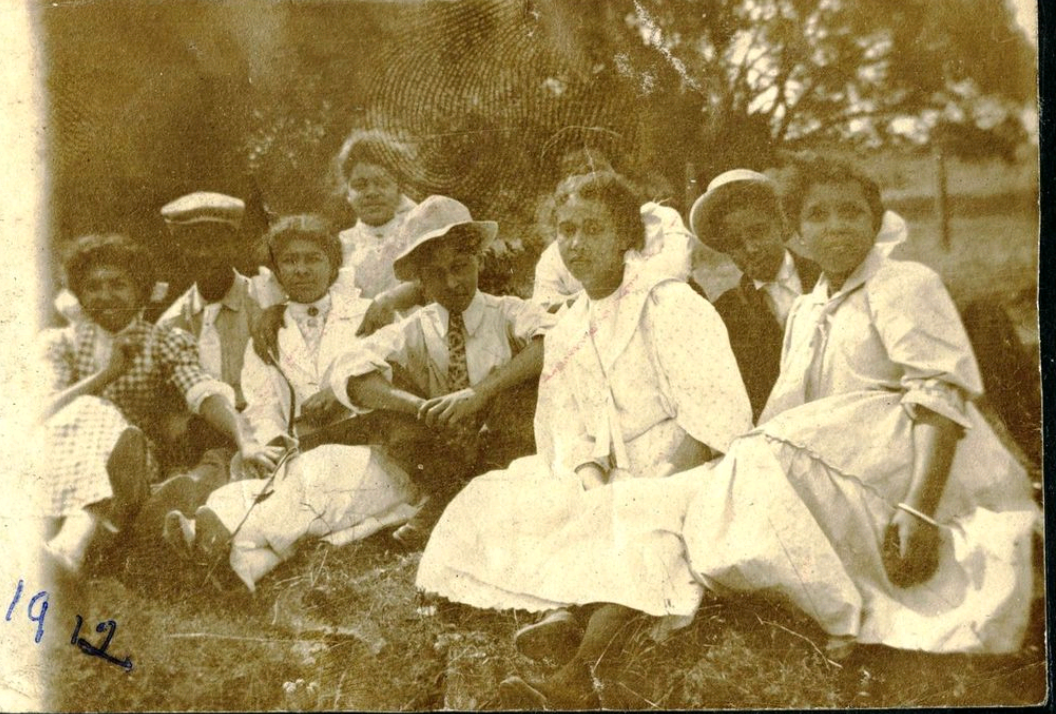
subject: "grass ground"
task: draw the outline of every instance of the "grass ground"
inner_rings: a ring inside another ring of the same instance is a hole
[[[418,556],[389,551],[384,534],[341,549],[320,544],[308,549],[266,579],[256,594],[218,591],[204,582],[202,572],[147,553],[125,553],[98,565],[79,601],[87,623],[110,618],[120,623],[110,653],[134,660],[131,673],[83,654],[58,634],[51,642],[54,674],[52,707],[57,711],[96,710],[470,710],[498,708],[495,685],[511,673],[544,673],[550,668],[524,659],[512,648],[512,634],[528,617],[523,613],[493,613],[466,608],[425,606],[412,587]],[[1030,704],[1044,698],[1044,661],[1040,616],[1021,652],[1007,657],[932,656],[866,647],[841,665],[826,660],[819,649],[825,638],[809,620],[756,599],[707,600],[693,623],[659,643],[648,637],[643,623],[622,661],[599,673],[603,705],[617,709],[680,708],[778,708],[947,705]]]
[[[524,613],[499,613],[426,605],[413,586],[418,557],[391,550],[385,533],[343,548],[312,544],[265,579],[256,592],[219,592],[196,570],[163,551],[115,547],[79,587],[51,599],[56,608],[72,602],[77,612],[49,611],[49,623],[70,623],[80,613],[88,624],[111,618],[120,624],[110,654],[134,660],[131,673],[82,654],[55,625],[41,645],[50,649],[52,709],[61,710],[365,710],[496,709],[496,684],[511,673],[543,674],[549,667],[525,660],[512,648],[512,635],[529,617]],[[827,661],[819,649],[825,638],[809,620],[759,600],[706,600],[694,622],[658,643],[640,632],[620,663],[600,672],[603,704],[611,708],[760,708],[946,706],[1036,703],[1045,697],[1044,623],[1040,600],[1023,650],[1006,657],[936,656],[862,647],[843,665]],[[998,301],[1012,312],[1022,337],[1036,345],[1037,221],[1029,203],[1011,197],[994,213],[954,216],[952,250],[942,251],[935,219],[906,210],[914,236],[902,254],[930,264],[942,273],[959,302],[982,298]]]

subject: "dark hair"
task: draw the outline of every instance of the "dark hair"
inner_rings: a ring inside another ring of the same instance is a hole
[[[153,264],[146,249],[126,236],[117,234],[94,234],[78,237],[70,247],[64,261],[64,269],[68,288],[80,300],[84,282],[91,270],[100,266],[110,266],[126,271],[134,285],[139,306],[147,305],[155,282]]]
[[[873,231],[879,232],[883,220],[884,208],[878,184],[865,174],[847,162],[830,158],[809,154],[794,156],[791,161],[791,169],[786,187],[784,199],[786,214],[793,223],[798,225],[802,208],[807,194],[812,186],[820,184],[854,182],[859,184],[872,214]]]
[[[629,180],[614,172],[606,171],[592,173],[569,177],[560,183],[555,193],[555,209],[565,203],[574,195],[581,198],[601,201],[609,210],[617,230],[626,240],[625,245],[640,250],[644,247],[645,231],[641,216],[641,197],[636,187]]]
[[[778,223],[783,238],[787,237],[788,231],[781,201],[774,187],[766,183],[751,181],[737,181],[720,186],[714,191],[703,230],[704,235],[698,236],[705,244],[721,252],[727,252],[733,243],[722,224],[726,216],[733,211],[747,208],[759,211]]]
[[[331,284],[336,280],[338,272],[343,262],[343,249],[339,238],[331,223],[318,214],[300,214],[281,217],[271,225],[265,237],[269,267],[278,275],[276,256],[293,240],[304,240],[317,246],[323,251],[331,265]]]
[[[383,167],[392,175],[401,189],[405,183],[407,170],[414,160],[409,148],[390,134],[379,130],[352,131],[335,158],[335,172],[343,191],[349,175],[357,164],[368,163]]]

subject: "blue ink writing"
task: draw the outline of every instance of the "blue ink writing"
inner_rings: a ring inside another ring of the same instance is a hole
[[[46,613],[48,608],[47,591],[41,591],[32,597],[28,605],[27,611],[27,615],[30,621],[37,623],[37,631],[35,637],[35,643],[39,644],[44,634],[44,625]],[[24,582],[21,578],[17,584],[14,597],[10,604],[5,617],[5,621],[11,621],[15,609],[22,595],[24,586]],[[34,608],[39,602],[39,611],[34,616]]]

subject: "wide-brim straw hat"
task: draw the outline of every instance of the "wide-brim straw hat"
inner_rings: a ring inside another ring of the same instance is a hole
[[[447,236],[454,228],[459,227],[459,231],[451,236],[451,240],[474,241],[472,252],[480,253],[488,247],[497,235],[498,225],[495,221],[478,221],[473,219],[467,207],[455,199],[436,195],[427,197],[407,214],[400,228],[400,239],[410,238],[413,242],[394,260],[393,269],[398,280],[407,281],[415,279],[419,260],[426,246]]]
[[[712,223],[712,216],[715,210],[723,206],[727,202],[727,198],[739,186],[754,186],[769,189],[777,197],[777,187],[773,180],[761,173],[747,169],[734,169],[720,174],[710,182],[705,193],[696,199],[690,211],[690,228],[700,241],[706,244],[714,243],[714,236],[710,235],[709,227]]]

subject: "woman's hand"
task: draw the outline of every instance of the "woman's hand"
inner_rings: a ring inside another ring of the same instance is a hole
[[[320,426],[330,423],[344,408],[329,386],[322,389],[305,400],[301,407],[301,417],[312,425]]]
[[[119,377],[131,368],[136,356],[142,351],[142,344],[136,337],[126,334],[115,336],[109,362],[103,370],[106,380],[111,381]]]
[[[243,468],[243,478],[265,478],[273,472],[286,449],[280,445],[268,445],[264,446],[250,442],[243,445],[240,450]]]
[[[474,387],[469,387],[444,396],[428,400],[418,409],[418,419],[423,421],[430,426],[455,426],[471,419],[484,408],[486,401]]]
[[[392,323],[396,316],[396,312],[395,308],[389,301],[380,297],[372,301],[355,335],[364,337],[372,334],[379,329]]]
[[[603,469],[596,463],[589,463],[576,468],[576,473],[579,478],[584,491],[585,491],[607,484],[607,476]]]
[[[882,551],[883,564],[892,583],[899,587],[905,588],[928,580],[938,567],[940,538],[939,529],[907,511],[898,508],[886,530]]]

